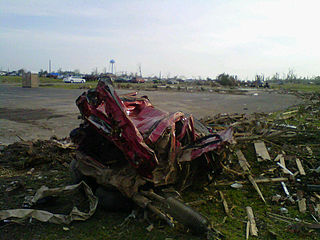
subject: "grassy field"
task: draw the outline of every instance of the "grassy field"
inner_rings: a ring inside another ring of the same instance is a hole
[[[320,85],[312,84],[296,84],[286,83],[288,84],[278,85],[272,85],[272,88],[275,89],[279,89],[295,91],[310,92],[320,92]]]
[[[42,87],[51,87],[69,89],[77,89],[81,87],[84,87],[89,88],[92,86],[96,86],[97,82],[83,83],[76,84],[64,83],[62,79],[56,79],[52,78],[40,77],[39,79],[40,81],[39,86]],[[0,76],[0,83],[18,85],[22,86],[22,77],[16,76]]]
[[[121,89],[145,90],[153,91],[157,90],[161,90],[170,91],[170,90],[177,91],[206,91],[210,89],[210,86],[197,86],[193,84],[182,83],[178,84],[168,84],[158,83],[156,84],[147,82],[145,83],[114,83],[115,87]],[[91,82],[73,84],[69,83],[64,83],[63,80],[59,79],[48,78],[40,77],[40,87],[48,87],[68,89],[91,88],[93,88],[97,85],[97,81],[89,81]],[[22,83],[22,77],[10,76],[0,76],[0,83],[19,85],[23,84]]]
[[[22,77],[18,76],[0,76],[0,81],[1,83],[12,84],[22,84]],[[60,79],[56,79],[50,78],[40,77],[40,84],[55,83],[59,83],[63,81]]]
[[[171,91],[181,91],[192,92],[194,91],[199,92],[208,91],[230,93],[236,93],[241,94],[241,92],[238,92],[237,88],[230,88],[226,87],[222,88],[213,87],[209,85],[197,85],[193,83],[166,84],[162,83],[151,83],[147,82],[145,83],[114,83],[115,87],[121,89],[147,90],[152,91],[160,90]],[[40,77],[40,87],[49,87],[69,89],[88,88],[93,88],[97,85],[97,81],[82,83],[73,84],[69,83],[64,83],[62,79],[56,79],[50,78]],[[289,83],[281,85],[274,84],[270,87],[275,90],[297,91],[306,92],[320,92],[320,85],[312,84],[294,84]],[[0,83],[19,85],[21,85],[22,77],[14,76],[0,76]]]

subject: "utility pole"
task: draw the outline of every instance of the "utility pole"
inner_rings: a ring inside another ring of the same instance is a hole
[[[49,73],[51,73],[51,60],[49,58]]]

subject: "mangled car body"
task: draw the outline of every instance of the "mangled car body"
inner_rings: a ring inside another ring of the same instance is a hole
[[[73,130],[70,134],[71,139],[78,145],[78,152],[72,168],[82,175],[93,180],[107,189],[116,189],[142,207],[147,207],[153,195],[150,195],[150,190],[161,189],[173,185],[177,190],[182,190],[190,185],[195,181],[207,180],[208,175],[214,174],[219,168],[216,158],[221,148],[232,139],[232,129],[219,133],[210,133],[208,129],[190,115],[180,112],[170,113],[155,108],[150,102],[147,96],[137,97],[136,92],[119,97],[110,81],[99,81],[97,87],[82,94],[76,101],[82,117],[83,121],[79,128]]]

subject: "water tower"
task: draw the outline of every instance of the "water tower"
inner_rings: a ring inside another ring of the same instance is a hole
[[[110,63],[111,72],[113,75],[114,64],[115,66],[115,60],[113,59],[111,59],[109,63]]]

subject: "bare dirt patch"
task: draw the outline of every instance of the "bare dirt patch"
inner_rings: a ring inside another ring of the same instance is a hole
[[[0,119],[4,119],[17,122],[20,123],[27,123],[31,121],[45,119],[49,119],[63,117],[63,115],[59,114],[54,114],[54,112],[50,110],[46,109],[27,109],[17,108],[13,109],[7,108],[0,108]]]

